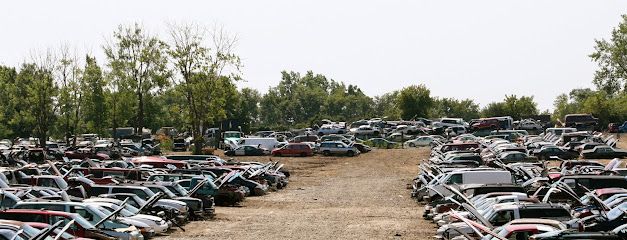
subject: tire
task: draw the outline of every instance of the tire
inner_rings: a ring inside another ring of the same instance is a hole
[[[344,134],[344,131],[338,131],[338,134]]]
[[[300,154],[301,157],[306,157],[307,155],[307,154],[303,152],[303,153]]]
[[[347,154],[347,156],[352,157],[353,157],[355,153],[352,151],[348,151]]]
[[[330,156],[330,151],[326,150],[324,152],[323,150],[323,155],[326,156]]]
[[[417,146],[413,143],[409,143],[409,147],[413,147],[412,148]]]
[[[281,153],[277,153],[275,154],[274,155],[274,156],[279,157],[283,156],[282,155]]]

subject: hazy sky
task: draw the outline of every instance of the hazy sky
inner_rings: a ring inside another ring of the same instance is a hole
[[[503,99],[505,94],[534,95],[541,109],[551,108],[555,96],[576,87],[590,87],[595,66],[587,56],[593,51],[594,39],[607,38],[612,28],[619,23],[621,14],[627,13],[627,0],[554,1],[471,1],[467,0],[451,1],[321,1],[130,1],[30,1],[5,1],[0,9],[0,63],[14,65],[21,64],[31,50],[57,46],[64,42],[70,43],[80,51],[94,53],[103,62],[101,46],[119,24],[141,23],[152,33],[165,35],[166,22],[195,22],[209,25],[220,24],[240,38],[237,53],[242,57],[244,65],[243,74],[246,81],[238,85],[256,88],[263,92],[280,81],[280,70],[304,71],[311,70],[336,80],[358,85],[370,96],[378,95],[413,84],[426,84],[435,96],[474,99],[483,106],[490,102]]]

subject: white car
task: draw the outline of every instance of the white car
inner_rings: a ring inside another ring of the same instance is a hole
[[[380,134],[380,130],[377,128],[367,125],[363,125],[356,128],[354,128],[350,129],[350,132],[355,135],[378,135]]]
[[[516,128],[516,129],[527,130],[541,130],[543,129],[542,125],[538,122],[529,120],[524,120],[520,122]]]
[[[468,123],[463,120],[464,119],[458,118],[441,118],[439,122],[435,122],[431,125],[433,125],[437,127],[451,127],[458,126],[469,127]]]
[[[419,130],[416,126],[410,125],[399,125],[390,133],[402,133],[406,135],[410,135],[415,134]]]
[[[404,144],[405,147],[417,147],[430,146],[431,143],[438,140],[431,136],[422,136],[415,138],[416,139],[406,141]]]

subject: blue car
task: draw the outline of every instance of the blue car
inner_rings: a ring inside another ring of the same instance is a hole
[[[626,121],[620,126],[619,127],[619,132],[627,132],[627,121]]]

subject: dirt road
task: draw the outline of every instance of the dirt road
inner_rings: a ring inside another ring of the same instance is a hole
[[[215,219],[201,222],[193,222],[185,226],[187,232],[177,231],[171,234],[167,239],[351,239],[426,239],[434,235],[434,226],[421,219],[422,207],[409,197],[409,191],[406,186],[416,174],[418,162],[428,154],[428,149],[378,150],[352,158],[334,157],[287,158],[273,158],[275,161],[279,159],[289,168],[292,174],[290,185],[286,189],[260,197],[250,197],[243,203],[243,207],[216,207],[217,215]]]

